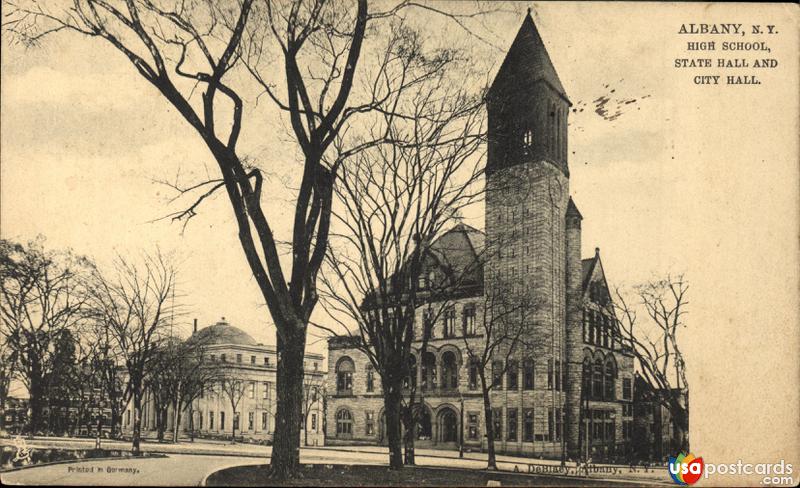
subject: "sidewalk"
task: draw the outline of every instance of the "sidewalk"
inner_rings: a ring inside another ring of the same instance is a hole
[[[187,441],[178,444],[143,441],[140,446],[143,452],[170,454],[260,458],[267,463],[272,451],[272,447],[250,444],[232,444],[219,441],[197,440],[192,443]],[[386,464],[388,456],[388,448],[381,446],[360,446],[301,447],[301,461],[307,463],[346,464]],[[563,469],[559,460],[548,460],[502,455],[497,455],[498,469],[502,471],[584,478],[585,472],[578,472],[575,462],[568,462]],[[634,483],[658,483],[671,484],[665,465],[645,471],[642,467],[633,472],[628,465],[592,465],[588,477],[594,479],[624,480]],[[457,450],[416,449],[417,465],[426,466],[482,469],[486,467],[486,454],[471,452],[460,458]],[[94,448],[94,439],[59,438],[40,438],[25,441],[30,448]],[[130,450],[130,442],[122,441],[102,440],[103,448]],[[0,445],[13,445],[13,439],[0,439]]]

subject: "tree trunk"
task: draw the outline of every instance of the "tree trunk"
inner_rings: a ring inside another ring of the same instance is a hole
[[[412,405],[407,409],[408,411],[406,415],[404,415],[404,425],[405,429],[404,438],[404,450],[405,454],[404,461],[404,465],[415,465],[415,451],[416,425],[415,416]]]
[[[134,417],[132,439],[132,448],[131,452],[135,457],[141,454],[140,448],[142,416],[142,400],[140,391],[135,391],[133,397]]]
[[[390,469],[396,470],[403,468],[403,456],[402,447],[401,424],[402,379],[398,380],[391,377],[387,377],[387,381],[388,385],[384,385],[384,407],[386,418],[386,424],[389,452]]]
[[[278,351],[277,374],[276,421],[270,467],[272,477],[278,479],[294,478],[298,475],[300,463],[300,423],[302,419],[305,340],[306,330],[304,324],[292,324],[288,327],[282,327],[282,331],[278,333]],[[286,336],[282,341],[282,335]]]
[[[30,397],[29,402],[31,413],[29,421],[30,430],[32,434],[36,434],[42,427],[44,404],[44,398],[42,381],[34,374],[31,378],[31,387],[29,393]]]
[[[484,407],[484,412],[486,428],[487,446],[487,470],[497,470],[494,437],[494,422],[491,405],[489,390],[486,383],[485,374],[480,374]]]
[[[181,405],[179,404],[174,407],[175,409],[174,422],[173,443],[178,443],[179,441],[180,426],[181,416]]]

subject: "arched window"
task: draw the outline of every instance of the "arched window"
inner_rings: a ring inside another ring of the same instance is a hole
[[[427,352],[423,355],[422,362],[422,390],[435,389],[437,382],[436,361],[436,357],[433,353]]]
[[[604,367],[603,362],[601,358],[596,358],[594,365],[594,369],[592,381],[592,396],[597,399],[601,399],[603,394],[603,379]]]
[[[454,389],[458,387],[458,366],[455,354],[451,351],[447,351],[442,355],[443,371],[442,388],[450,388]]]
[[[604,398],[606,400],[614,400],[615,386],[616,369],[614,363],[613,358],[610,354],[605,366]]]
[[[336,367],[337,379],[337,395],[352,395],[352,388],[354,368],[354,362],[348,357],[343,357],[338,362]]]
[[[592,374],[592,366],[590,358],[585,358],[583,362],[582,376],[583,386],[584,395],[587,397],[591,396]]]
[[[336,432],[337,436],[351,436],[353,431],[353,420],[352,415],[347,409],[343,409],[337,412],[336,419]]]
[[[408,365],[408,369],[409,375],[405,378],[403,384],[404,388],[415,388],[417,381],[417,363],[416,358],[413,354],[409,356]]]
[[[526,155],[528,155],[532,153],[534,142],[534,133],[532,128],[527,128],[523,134],[523,148]]]

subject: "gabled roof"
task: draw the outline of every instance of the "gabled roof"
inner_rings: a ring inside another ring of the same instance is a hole
[[[602,282],[603,287],[606,291],[608,300],[612,300],[609,287],[605,276],[600,256],[600,252],[599,248],[595,248],[595,254],[592,258],[582,259],[582,291],[585,297],[589,292],[589,287],[593,281],[597,281]]]
[[[490,88],[490,93],[503,86],[518,86],[523,82],[528,85],[540,80],[545,82],[568,101],[567,95],[554,67],[540,35],[534,23],[529,11],[524,20]]]

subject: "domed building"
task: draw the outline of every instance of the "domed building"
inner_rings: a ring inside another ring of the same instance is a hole
[[[227,322],[224,317],[216,323],[198,330],[196,325],[192,335],[186,340],[187,344],[197,345],[201,351],[202,360],[215,370],[208,376],[214,379],[213,383],[181,413],[180,427],[181,435],[212,438],[230,438],[234,431],[237,438],[265,441],[271,441],[275,426],[276,394],[276,374],[277,352],[274,346],[259,343],[251,335]],[[305,426],[301,433],[301,444],[314,445],[324,445],[323,418],[323,387],[324,383],[323,358],[320,354],[306,354],[306,379],[303,384],[309,391],[304,397]],[[145,436],[152,437],[157,431],[157,419],[154,394],[148,390],[144,400],[142,429]],[[132,430],[132,407],[123,414],[123,431]],[[174,428],[174,412],[169,408],[166,421],[167,439]]]

